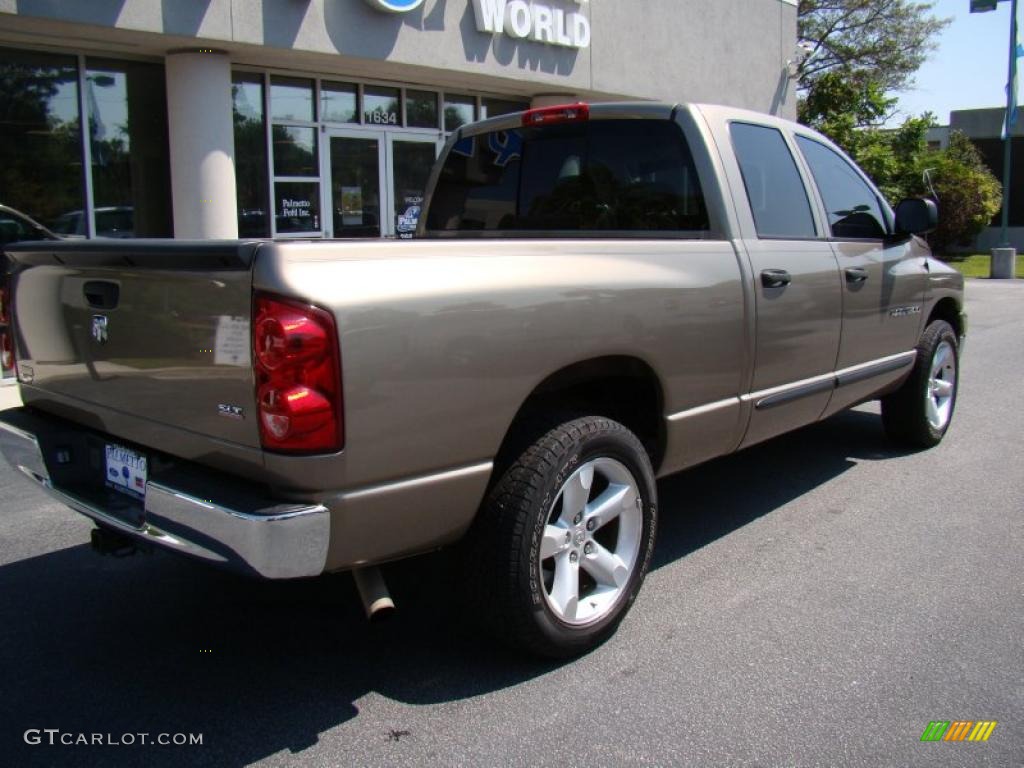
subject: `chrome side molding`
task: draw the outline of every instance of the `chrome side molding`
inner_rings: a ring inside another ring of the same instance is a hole
[[[667,420],[675,422],[742,403],[753,402],[756,409],[761,410],[776,407],[807,396],[857,383],[910,366],[916,358],[916,350],[910,350],[805,379],[713,402],[668,415]]]

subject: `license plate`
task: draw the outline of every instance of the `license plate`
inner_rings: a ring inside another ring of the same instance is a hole
[[[113,444],[106,444],[105,478],[107,486],[119,491],[140,499],[144,499],[147,479],[147,461],[145,456],[121,446]]]

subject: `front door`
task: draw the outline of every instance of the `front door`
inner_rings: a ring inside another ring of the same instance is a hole
[[[796,142],[814,178],[827,219],[834,250],[839,263],[843,298],[843,327],[837,363],[840,384],[829,406],[829,414],[861,400],[907,372],[920,331],[922,308],[926,283],[923,259],[908,240],[893,240],[889,235],[889,226],[877,192],[848,161],[825,145],[809,137],[798,135]]]
[[[335,132],[329,134],[327,208],[330,213],[325,222],[325,236],[330,237],[381,237],[385,232],[385,200],[382,193],[386,186],[385,134],[381,132]]]
[[[325,236],[338,238],[355,237],[377,238],[385,236],[411,237],[418,223],[427,181],[438,150],[438,140],[434,137],[401,132],[367,131],[333,131],[328,136],[328,151],[325,157],[327,179],[325,209],[331,212],[326,222]]]
[[[390,228],[388,232],[400,238],[410,238],[415,231],[421,214],[426,185],[438,151],[438,141],[434,137],[392,133],[388,137],[388,157],[391,183],[390,194]]]

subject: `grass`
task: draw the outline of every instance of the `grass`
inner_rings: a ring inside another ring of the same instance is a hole
[[[965,277],[986,278],[990,277],[991,257],[989,253],[977,253],[973,254],[950,254],[939,257],[962,273]],[[1024,254],[1018,254],[1015,269],[1015,277],[1024,279]]]

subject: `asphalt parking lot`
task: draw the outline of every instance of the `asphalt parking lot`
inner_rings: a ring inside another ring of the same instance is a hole
[[[474,633],[472,618],[455,611],[447,562],[437,556],[401,564],[389,572],[399,612],[388,625],[367,625],[347,575],[295,583],[261,583],[227,575],[168,555],[101,558],[88,549],[90,524],[0,466],[0,762],[9,765],[481,765],[1018,766],[1024,764],[1024,415],[1020,402],[1024,357],[1024,282],[975,281],[968,283],[970,330],[955,421],[945,443],[932,451],[902,455],[886,445],[874,404],[661,482],[662,525],[653,569],[630,617],[611,641],[585,658],[565,664],[541,663],[497,650]],[[203,744],[192,746],[55,746],[25,744],[25,730],[49,728],[72,734],[202,733]],[[931,720],[998,720],[986,743],[921,743],[921,732]]]

